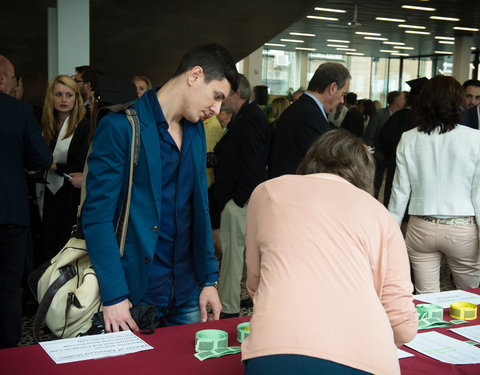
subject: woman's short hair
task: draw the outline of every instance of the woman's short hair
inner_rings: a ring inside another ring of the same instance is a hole
[[[464,90],[459,82],[453,78],[448,76],[437,76],[430,79],[425,85],[420,93],[414,108],[414,123],[418,130],[428,134],[437,128],[439,128],[440,133],[445,133],[453,129],[461,120],[461,107],[463,100]]]
[[[303,160],[298,167],[297,174],[304,175],[318,173],[329,173],[337,175],[345,179],[357,187],[373,195],[373,185],[375,169],[374,161],[367,148],[360,139],[344,129],[337,129],[329,131],[321,136],[312,144]]]
[[[272,108],[272,117],[276,120],[278,119],[283,112],[290,104],[290,102],[284,97],[278,97],[280,98],[275,98],[272,102],[271,106]]]
[[[135,82],[139,81],[143,81],[146,83],[147,87],[147,89],[151,89],[152,88],[152,84],[150,80],[150,79],[145,76],[137,75],[136,75],[132,77],[131,82],[135,84]]]

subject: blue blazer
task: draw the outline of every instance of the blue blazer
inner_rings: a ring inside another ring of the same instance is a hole
[[[29,225],[29,220],[27,196],[28,193],[24,169],[33,170],[49,169],[53,161],[52,154],[46,142],[42,136],[40,128],[35,118],[31,107],[28,103],[16,99],[6,94],[0,92],[0,164],[2,176],[0,180],[0,224]]]
[[[162,168],[159,132],[146,94],[133,104],[138,115],[140,124],[140,151],[138,163],[135,169],[129,222],[124,255],[121,259],[115,233],[115,226],[126,195],[130,160],[131,127],[124,113],[110,113],[100,121],[93,141],[92,150],[87,160],[89,170],[86,183],[87,193],[82,212],[82,226],[89,254],[99,280],[102,301],[111,301],[126,295],[134,305],[143,299],[148,284],[149,270],[153,260],[156,245],[161,214],[161,190]],[[195,179],[193,196],[192,239],[192,249],[198,286],[203,286],[205,282],[218,279],[218,266],[214,255],[208,206],[206,167],[206,145],[204,129],[200,121],[192,143],[192,152],[194,160]]]

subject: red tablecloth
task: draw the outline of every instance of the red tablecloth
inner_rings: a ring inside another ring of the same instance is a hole
[[[240,354],[230,355],[201,362],[193,356],[194,352],[195,332],[204,329],[219,329],[229,332],[229,346],[235,346],[240,344],[236,341],[236,327],[240,322],[248,321],[250,317],[242,317],[200,324],[195,324],[157,329],[153,335],[138,335],[155,349],[122,356],[57,365],[50,358],[39,345],[27,346],[0,350],[0,375],[28,375],[32,374],[65,375],[94,375],[98,374],[131,375],[169,375],[173,374],[190,375],[214,374],[229,375],[243,375],[243,370],[240,359]],[[405,347],[400,348],[412,353],[416,356],[400,360],[401,372],[408,375],[449,374],[467,374],[476,375],[480,374],[480,365],[451,365],[437,361]],[[468,340],[451,332],[446,327],[434,330],[463,341]],[[480,318],[469,323],[469,325],[480,325]],[[445,319],[450,320],[447,308],[445,314]],[[480,289],[470,290],[480,295]]]

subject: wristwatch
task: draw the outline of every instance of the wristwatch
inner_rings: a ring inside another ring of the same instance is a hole
[[[214,281],[216,282],[208,282],[203,285],[203,287],[209,287],[214,286],[212,287],[218,288],[218,281]]]

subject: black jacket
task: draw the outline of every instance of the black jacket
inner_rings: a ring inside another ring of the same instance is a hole
[[[320,136],[332,128],[317,104],[310,96],[303,94],[300,98],[287,108],[282,114],[278,120],[272,154],[272,168],[268,175],[271,177],[277,177],[286,174],[294,174],[299,164],[302,160],[312,143]]]

